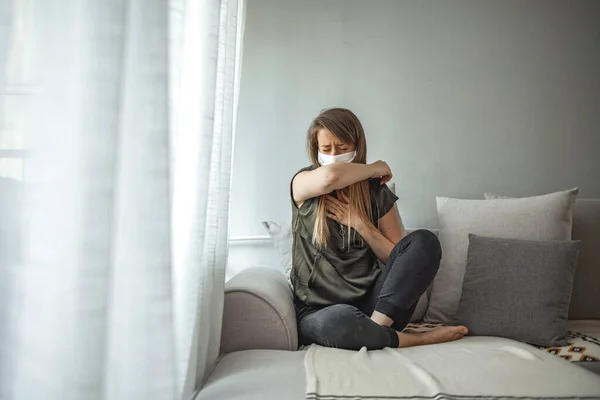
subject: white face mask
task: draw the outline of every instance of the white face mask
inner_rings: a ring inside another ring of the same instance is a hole
[[[356,151],[352,151],[354,152],[350,152],[338,155],[329,155],[318,152],[318,160],[321,165],[324,166],[340,162],[348,163],[352,162],[356,155]]]

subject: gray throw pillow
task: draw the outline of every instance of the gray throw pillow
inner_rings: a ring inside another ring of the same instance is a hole
[[[567,328],[568,314],[575,269],[580,245],[580,241],[539,241],[484,237],[470,234],[466,269],[457,317],[458,321],[468,327],[471,335],[492,336],[499,336],[541,346],[566,346],[565,336]]]
[[[572,239],[582,241],[577,265],[569,314],[569,320],[600,319],[600,274],[600,232],[600,199],[584,199],[578,198],[573,207],[573,220]],[[485,199],[511,199],[508,197],[491,193],[485,193]]]

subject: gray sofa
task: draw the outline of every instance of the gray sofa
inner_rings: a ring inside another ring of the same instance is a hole
[[[249,268],[234,276],[226,285],[225,303],[221,347],[222,355],[196,400],[237,399],[257,400],[262,399],[303,399],[305,387],[304,366],[303,362],[304,352],[296,351],[298,347],[297,327],[290,288],[283,274],[275,270],[264,268]],[[574,208],[573,225],[573,238],[582,242],[573,291],[569,316],[573,320],[595,320],[600,327],[600,199],[594,200],[578,199]],[[600,361],[577,364],[593,371],[600,373]]]

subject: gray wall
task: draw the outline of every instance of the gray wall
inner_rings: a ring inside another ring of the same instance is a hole
[[[428,0],[412,1],[390,0],[248,0],[238,128],[234,157],[231,227],[231,235],[263,235],[262,220],[290,220],[289,180],[296,170],[309,163],[304,150],[306,128],[321,108],[345,106],[356,112],[366,128],[369,160],[384,159],[391,165],[400,199],[399,207],[407,227],[436,227],[435,195],[480,198],[485,190],[516,196],[534,195],[579,186],[583,197],[600,197],[600,1],[503,0]]]

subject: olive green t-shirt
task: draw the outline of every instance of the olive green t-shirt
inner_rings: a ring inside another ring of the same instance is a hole
[[[330,245],[321,249],[313,245],[313,233],[320,197],[307,199],[300,207],[296,206],[292,196],[292,226],[293,242],[291,279],[295,297],[309,306],[326,306],[334,304],[347,304],[352,303],[362,297],[374,283],[380,272],[376,256],[358,233],[344,226],[342,231],[340,223],[327,218],[330,234]],[[398,198],[386,185],[381,185],[379,179],[369,180],[371,196],[372,220],[374,226],[378,226],[378,220],[391,210]],[[311,170],[313,167],[302,168],[298,173]],[[350,235],[350,246],[348,242],[348,235]],[[336,197],[335,191],[331,194]]]

